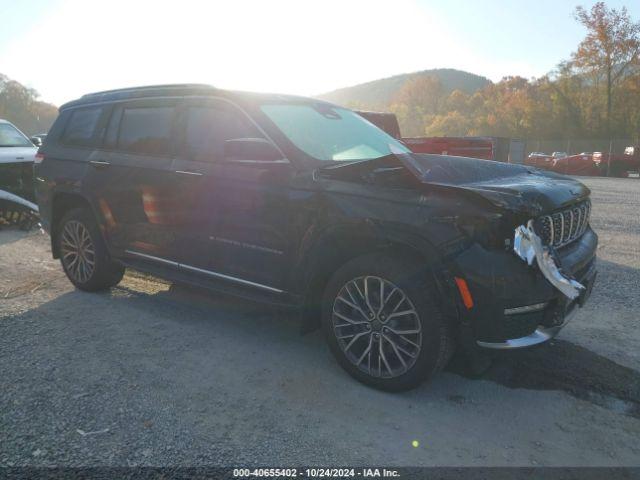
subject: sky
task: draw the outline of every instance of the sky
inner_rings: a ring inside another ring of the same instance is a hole
[[[577,3],[589,8],[594,1],[566,0],[177,0],[0,0],[0,72],[38,91],[42,99],[58,105],[89,92],[129,86],[170,83],[208,83],[220,88],[311,95],[403,73],[433,68],[454,68],[482,75],[496,82],[506,75],[541,76],[553,69],[558,62],[568,58],[586,32],[572,17]],[[640,0],[608,0],[609,7],[627,6],[634,20],[640,20]]]

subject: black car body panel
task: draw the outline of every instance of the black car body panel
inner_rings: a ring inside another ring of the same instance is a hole
[[[413,170],[424,183],[471,191],[487,199],[499,207],[533,216],[537,216],[544,212],[558,209],[587,198],[590,193],[589,189],[581,183],[569,177],[521,165],[490,161],[480,161],[469,158],[424,154],[400,155],[403,162]]]
[[[414,256],[441,291],[438,297],[464,344],[491,343],[529,335],[538,325],[558,321],[555,311],[566,306],[561,294],[536,270],[512,253],[514,228],[544,213],[557,211],[589,198],[589,190],[577,180],[528,167],[467,158],[399,152],[360,162],[317,162],[291,142],[259,108],[264,102],[305,103],[317,101],[296,97],[228,92],[201,85],[151,87],[93,94],[64,105],[41,151],[45,158],[37,170],[37,196],[43,223],[54,239],[61,212],[70,206],[87,205],[97,218],[111,256],[122,263],[169,277],[265,301],[313,308],[318,305],[324,281],[342,262],[370,251],[386,250]],[[186,116],[202,106],[231,112],[248,135],[264,137],[282,153],[282,160],[267,162],[239,162],[209,161],[190,156]],[[152,107],[171,110],[166,129],[171,141],[162,154],[134,153],[118,149],[125,114],[144,115],[143,109]],[[565,272],[579,281],[592,272],[598,238],[589,227],[580,238],[555,252]],[[64,144],[65,129],[74,110],[98,108],[94,132],[83,145]],[[539,303],[547,305],[519,329],[511,327],[504,310]],[[463,305],[453,278],[465,278],[475,301],[472,309]],[[313,324],[313,316],[307,314],[305,321]]]

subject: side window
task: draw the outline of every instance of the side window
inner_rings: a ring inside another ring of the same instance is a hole
[[[123,108],[117,144],[118,149],[136,153],[159,155],[168,155],[170,151],[174,107],[143,107],[139,108]]]
[[[216,161],[222,158],[224,151],[224,144],[226,140],[238,138],[264,138],[259,131],[243,114],[232,107],[225,104],[220,105],[200,106],[188,107],[186,118],[186,150],[189,158],[198,161]]]
[[[96,129],[98,125],[104,109],[103,107],[93,107],[77,109],[72,112],[64,132],[62,139],[62,143],[76,145],[90,146],[95,144],[96,136]]]

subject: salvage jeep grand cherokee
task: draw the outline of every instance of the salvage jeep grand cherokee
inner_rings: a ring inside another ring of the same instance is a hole
[[[37,197],[44,227],[50,232],[53,256],[59,258],[70,281],[80,290],[97,291],[117,285],[127,267],[261,301],[299,307],[305,328],[322,325],[337,361],[356,379],[379,388],[396,391],[413,387],[445,366],[455,346],[470,355],[485,348],[514,348],[535,345],[555,336],[571,312],[586,300],[594,280],[597,237],[589,225],[589,190],[577,180],[528,167],[459,157],[413,154],[402,144],[352,111],[318,100],[287,96],[231,92],[200,85],[176,85],[125,89],[86,95],[61,107],[60,114],[40,152],[41,163],[37,167]]]

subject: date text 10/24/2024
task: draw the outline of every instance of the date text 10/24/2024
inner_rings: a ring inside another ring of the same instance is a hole
[[[237,478],[262,477],[283,478],[355,478],[359,477],[366,478],[392,478],[401,476],[397,470],[382,468],[362,468],[358,469],[352,468],[305,468],[301,469],[293,468],[266,468],[248,469],[238,468],[233,470],[233,476]]]

